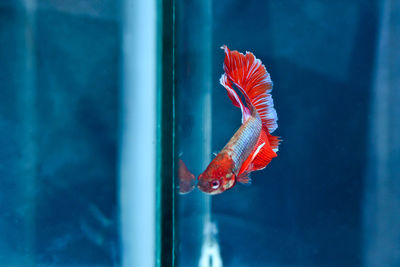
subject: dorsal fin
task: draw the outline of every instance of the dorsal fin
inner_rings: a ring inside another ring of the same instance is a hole
[[[234,105],[242,109],[243,118],[246,116],[246,108],[241,101],[236,92],[232,87],[231,82],[236,85],[244,96],[248,107],[254,107],[260,115],[263,126],[267,128],[269,133],[272,133],[277,127],[277,115],[274,107],[272,98],[270,93],[272,89],[272,82],[269,74],[260,60],[255,57],[251,52],[246,52],[245,55],[236,51],[230,51],[228,47],[224,45],[222,48],[225,52],[224,68],[225,74],[221,77],[220,82],[227,89],[228,94]]]

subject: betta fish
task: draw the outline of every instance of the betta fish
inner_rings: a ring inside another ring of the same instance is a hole
[[[241,109],[242,115],[242,125],[225,146],[210,163],[206,169],[198,178],[198,188],[205,193],[214,194],[221,193],[233,187],[238,182],[246,184],[250,182],[249,174],[254,171],[264,169],[277,154],[279,143],[279,138],[270,134],[277,129],[277,114],[275,110],[271,94],[272,86],[272,81],[269,74],[266,70],[264,65],[249,51],[245,55],[237,51],[230,51],[225,44],[222,48],[225,52],[224,67],[224,73],[220,79],[220,83],[224,86],[233,105]],[[240,92],[244,100],[239,96],[238,92]]]

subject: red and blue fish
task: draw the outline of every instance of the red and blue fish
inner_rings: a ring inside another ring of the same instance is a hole
[[[250,183],[249,175],[251,172],[264,169],[277,154],[279,143],[279,137],[271,135],[277,128],[277,114],[275,110],[271,94],[272,86],[272,82],[269,74],[260,60],[255,57],[251,52],[246,52],[245,55],[237,51],[230,51],[227,46],[222,46],[225,52],[224,69],[225,72],[220,79],[220,83],[226,88],[228,95],[234,106],[240,108],[242,113],[242,124],[227,144],[210,163],[206,169],[198,178],[198,188],[205,193],[214,194],[221,193],[233,187],[237,182],[244,183]],[[240,98],[238,91],[243,95],[245,102]]]

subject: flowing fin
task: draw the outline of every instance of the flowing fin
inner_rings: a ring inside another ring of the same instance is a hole
[[[241,109],[242,115],[242,124],[251,116],[251,112],[250,111],[242,102],[236,91],[233,89],[231,84],[228,80],[226,74],[223,74],[220,79],[220,83],[226,88],[228,95],[232,102],[234,106],[238,107]]]
[[[272,82],[269,74],[260,60],[255,57],[251,52],[246,52],[245,55],[236,51],[230,51],[228,47],[225,45],[221,47],[225,52],[224,68],[225,74],[221,77],[220,82],[227,89],[228,94],[234,105],[241,108],[243,113],[242,103],[232,87],[231,82],[233,82],[239,89],[244,96],[248,107],[254,107],[260,115],[263,125],[268,129],[268,133],[272,133],[278,127],[277,122],[277,114],[273,102],[272,97],[270,93],[272,89]]]

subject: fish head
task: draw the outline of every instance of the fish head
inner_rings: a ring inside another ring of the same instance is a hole
[[[209,194],[218,194],[223,192],[231,188],[235,185],[236,181],[236,176],[232,170],[234,165],[233,161],[227,157],[219,157],[219,154],[209,165],[203,173],[199,175],[198,180],[198,188],[202,191]]]

